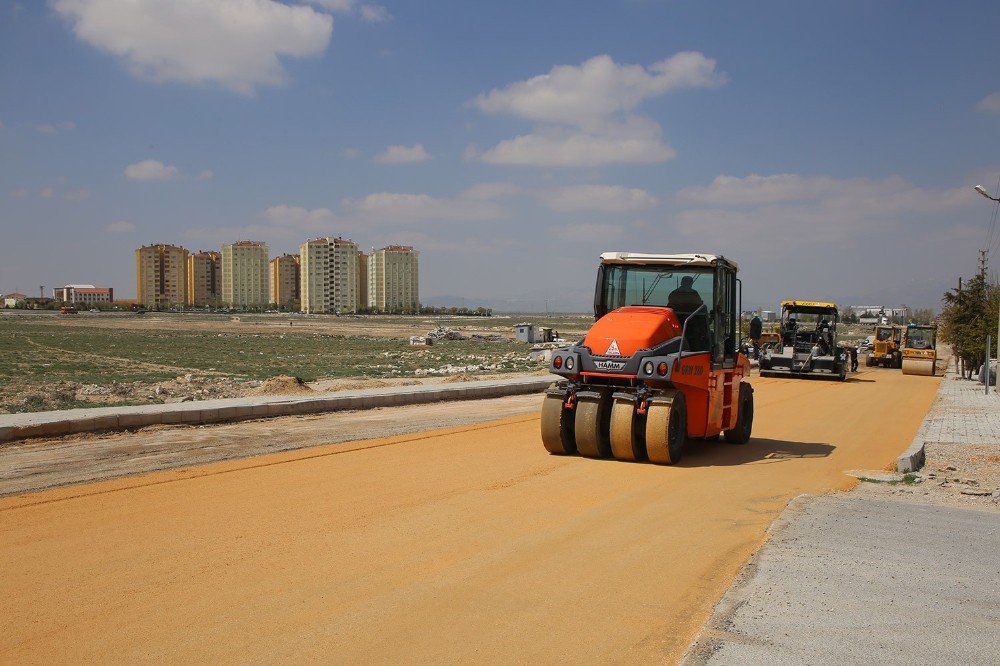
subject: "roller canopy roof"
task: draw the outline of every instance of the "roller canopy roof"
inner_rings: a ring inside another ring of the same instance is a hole
[[[679,267],[684,266],[715,266],[721,264],[737,269],[736,263],[720,255],[706,254],[659,254],[628,252],[606,252],[601,254],[601,264],[659,264]]]
[[[787,300],[781,302],[782,308],[806,314],[828,314],[837,312],[837,306],[833,303],[797,300]]]

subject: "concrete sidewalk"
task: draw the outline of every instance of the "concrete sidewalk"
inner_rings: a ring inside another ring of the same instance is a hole
[[[547,375],[520,375],[507,379],[464,382],[456,384],[396,387],[319,394],[311,396],[264,396],[123,407],[111,407],[0,415],[0,442],[30,438],[59,436],[84,432],[122,430],[158,424],[205,424],[295,415],[428,403],[449,400],[489,399],[541,391],[557,378]]]
[[[943,378],[935,401],[910,447],[897,460],[897,472],[912,472],[922,467],[925,456],[924,447],[930,443],[1000,443],[1000,394],[991,388],[990,394],[986,395],[982,384],[961,378],[950,366]]]
[[[721,601],[701,636],[686,658],[686,664],[1000,664],[1000,513],[885,500],[852,493],[846,495],[805,498],[790,506],[775,525],[773,538],[751,561]]]
[[[983,394],[982,385],[962,379],[949,370],[941,382],[936,399],[910,449],[897,463],[899,471],[913,471],[923,465],[926,445],[929,468],[905,481],[902,474],[886,474],[888,483],[863,483],[851,493],[821,497],[802,497],[792,503],[770,529],[771,539],[750,561],[716,607],[707,625],[683,661],[688,664],[832,664],[855,663],[904,664],[1000,664],[1000,510],[996,460],[1000,460],[1000,396]],[[965,480],[974,468],[979,481]]]

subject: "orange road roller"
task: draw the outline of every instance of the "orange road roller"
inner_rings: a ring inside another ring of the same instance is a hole
[[[745,381],[750,372],[749,360],[739,347],[741,285],[735,263],[719,255],[610,252],[601,255],[594,306],[596,322],[580,343],[553,351],[549,371],[565,378],[546,389],[542,408],[541,433],[544,446],[550,453],[671,464],[679,462],[689,440],[717,438],[721,433],[727,441],[740,444],[750,440],[754,414],[752,385]]]

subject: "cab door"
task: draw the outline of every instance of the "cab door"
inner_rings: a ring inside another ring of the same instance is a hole
[[[708,389],[708,425],[706,435],[710,436],[732,426],[734,411],[732,407],[738,395],[739,379],[736,375],[738,342],[736,338],[737,334],[736,276],[734,270],[721,264],[717,269],[714,292],[714,301],[711,315],[712,333],[712,363]]]

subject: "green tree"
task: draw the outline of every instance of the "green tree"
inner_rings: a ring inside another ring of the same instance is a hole
[[[970,379],[974,370],[984,363],[986,357],[985,344],[987,335],[996,334],[998,310],[1000,303],[1000,289],[995,285],[987,284],[983,275],[977,275],[966,283],[965,288],[960,292],[956,289],[945,292],[943,299],[945,306],[942,312],[942,325],[939,333],[942,340],[952,345],[956,354],[965,364]]]

